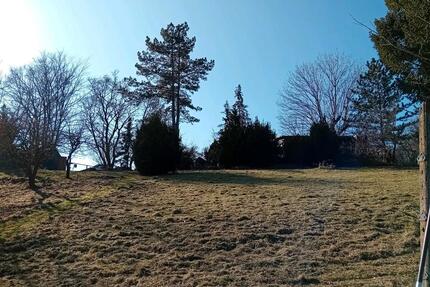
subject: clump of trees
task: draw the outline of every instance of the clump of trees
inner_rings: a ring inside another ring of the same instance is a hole
[[[175,170],[181,158],[186,159],[185,153],[190,153],[180,146],[180,122],[194,123],[200,121],[189,111],[200,111],[201,107],[195,106],[192,102],[191,96],[199,90],[201,81],[206,79],[208,73],[214,68],[214,61],[203,58],[192,59],[191,54],[196,44],[196,38],[188,36],[189,28],[187,22],[177,25],[170,24],[160,31],[161,39],[146,37],[146,50],[138,52],[138,62],[135,66],[138,78],[130,77],[126,79],[127,87],[123,92],[127,97],[138,103],[155,101],[160,104],[156,112],[156,118],[172,128],[176,138],[172,139],[168,136],[162,137],[163,141],[168,139],[173,142],[159,144],[170,148],[170,144],[176,145],[176,155],[178,159],[171,162],[163,161],[167,168],[156,167],[158,171],[163,173],[168,171]],[[179,150],[184,150],[184,156],[179,156]],[[138,145],[137,141],[134,150],[136,155]],[[137,169],[146,174],[149,170]]]
[[[0,111],[0,168],[18,168],[25,171],[30,186],[35,189],[37,172],[44,162],[60,151],[67,154],[66,176],[70,177],[72,158],[83,146],[92,151],[101,165],[110,170],[117,168],[132,169],[134,163],[141,174],[157,174],[171,172],[178,168],[185,169],[193,168],[200,155],[195,147],[186,147],[180,141],[180,122],[194,123],[199,120],[191,113],[202,110],[193,104],[192,98],[215,65],[213,60],[191,57],[196,41],[196,37],[190,37],[188,23],[176,25],[170,24],[160,31],[161,38],[146,38],[146,49],[137,53],[136,76],[119,80],[117,71],[107,76],[85,79],[85,65],[68,57],[62,52],[42,54],[29,65],[12,69],[1,84],[2,102],[6,104]],[[315,62],[300,65],[290,75],[280,96],[280,121],[284,132],[295,137],[284,138],[279,148],[280,141],[268,123],[250,119],[240,84],[235,90],[235,101],[233,105],[225,104],[223,123],[213,142],[203,153],[209,166],[228,168],[241,167],[266,167],[274,163],[279,155],[310,165],[336,160],[340,147],[346,138],[354,138],[356,155],[381,163],[394,164],[407,161],[416,156],[417,128],[417,99],[428,100],[428,62],[422,46],[416,44],[417,35],[407,28],[394,25],[398,22],[422,25],[399,8],[395,2],[388,1],[390,11],[385,18],[376,21],[376,30],[372,36],[382,60],[371,59],[361,74],[352,60],[342,55],[332,54],[321,56]],[[143,118],[139,130],[135,128],[135,117]],[[416,6],[406,1],[411,9]]]
[[[280,116],[281,126],[286,134],[290,135],[282,149],[283,158],[290,162],[300,162],[304,164],[317,163],[328,156],[322,150],[320,155],[312,148],[307,146],[308,139],[299,136],[311,135],[312,128],[319,126],[319,129],[326,125],[325,130],[339,137],[336,146],[332,137],[327,137],[328,142],[320,142],[319,146],[333,146],[333,151],[339,151],[340,139],[346,144],[354,146],[354,153],[364,164],[411,164],[416,156],[417,136],[417,107],[415,93],[410,89],[408,93],[404,88],[404,77],[395,72],[386,66],[379,60],[373,59],[367,63],[366,70],[360,74],[354,63],[344,56],[336,55],[326,55],[318,59],[314,63],[298,66],[290,76],[280,96]],[[297,156],[293,151],[303,154],[302,159],[290,160]],[[336,159],[337,155],[330,155],[329,159]]]
[[[235,91],[235,102],[231,108],[227,101],[224,107],[224,112],[223,125],[219,132],[217,137],[207,150],[205,150],[205,156],[210,165],[226,168],[241,167],[263,167],[268,166],[273,163],[276,158],[277,152],[277,148],[276,135],[268,123],[261,122],[257,119],[251,121],[248,114],[247,107],[244,103],[243,95],[240,84]]]
[[[312,124],[309,130],[309,135],[299,135],[279,137],[279,147],[280,163],[290,166],[296,166],[305,167],[335,164],[339,159],[339,147],[342,137],[337,136],[336,132],[325,122],[317,122]]]
[[[63,53],[44,53],[30,64],[22,67],[12,69],[6,77],[1,89],[2,102],[8,105],[1,110],[0,121],[0,166],[11,168],[14,161],[26,174],[31,188],[36,188],[36,176],[44,161],[61,151],[67,154],[66,176],[70,177],[72,158],[83,145],[95,154],[100,164],[105,168],[111,170],[116,168],[131,169],[135,160],[139,171],[148,174],[164,173],[176,169],[181,158],[184,162],[195,156],[195,150],[180,145],[179,122],[195,122],[199,121],[189,112],[202,110],[193,104],[191,96],[200,89],[200,83],[214,67],[214,61],[203,58],[192,59],[191,55],[197,38],[188,36],[189,27],[186,23],[176,25],[170,24],[160,32],[161,40],[146,38],[147,49],[138,53],[138,62],[136,66],[138,79],[134,78],[119,80],[117,72],[102,77],[85,79],[85,65],[68,57]],[[135,114],[144,118],[135,139],[134,123]],[[157,152],[165,148],[164,155]],[[158,161],[158,156],[165,160]],[[142,163],[148,165],[142,168]],[[154,125],[161,130],[154,129]],[[152,149],[153,153],[147,154]]]
[[[156,113],[151,116],[148,120],[142,122],[142,124],[137,133],[133,148],[134,160],[138,172],[143,175],[151,175],[164,174],[176,170],[179,154],[176,132],[174,128],[166,123],[162,118],[161,115]]]

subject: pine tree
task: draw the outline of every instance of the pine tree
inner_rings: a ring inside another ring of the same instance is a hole
[[[133,141],[132,121],[131,117],[129,117],[124,131],[121,135],[121,139],[120,162],[121,167],[127,169],[131,169],[133,161],[132,157],[132,153]]]
[[[235,90],[235,98],[236,100],[232,108],[232,112],[236,115],[240,124],[240,125],[244,126],[244,127],[248,125],[250,121],[249,115],[247,110],[247,106],[244,104],[243,95],[241,87],[239,84]]]
[[[235,90],[235,103],[230,107],[227,101],[224,107],[224,114],[222,127],[218,134],[218,138],[214,140],[210,147],[205,154],[211,165],[215,166],[219,165],[226,168],[245,166],[254,167],[263,167],[271,164],[275,158],[277,153],[276,135],[268,123],[262,123],[256,118],[254,122],[250,120],[248,111],[244,101],[242,90],[239,84]]]
[[[142,82],[129,77],[128,81],[130,88],[135,90],[132,95],[143,98],[154,97],[162,99],[167,105],[167,109],[170,114],[170,123],[179,138],[179,123],[182,121],[193,123],[199,120],[190,114],[190,110],[198,111],[202,108],[193,105],[191,98],[192,94],[199,90],[201,80],[206,80],[208,72],[214,67],[214,61],[203,58],[192,59],[190,55],[194,48],[197,38],[188,36],[189,27],[186,22],[182,24],[176,25],[170,23],[166,28],[160,29],[161,40],[146,38],[146,42],[147,50],[138,52],[138,62],[135,66],[137,69],[137,75],[143,77]]]
[[[416,122],[417,109],[416,104],[408,99],[408,95],[403,94],[399,87],[399,78],[392,72],[379,60],[373,59],[367,63],[367,71],[363,74],[359,78],[353,99],[353,117],[357,134],[362,144],[360,147],[362,153],[387,163],[394,163],[396,160],[396,152],[401,142],[409,136],[411,129]]]
[[[380,57],[383,62],[392,70],[400,75],[403,83],[402,89],[406,92],[421,100],[426,100],[430,99],[430,39],[429,35],[430,19],[430,1],[404,0],[385,0],[388,9],[387,14],[383,17],[375,20],[376,31],[371,33],[371,38],[374,43]]]
[[[240,84],[235,90],[235,97],[236,101],[231,108],[227,101],[224,107],[224,122],[223,126],[219,132],[219,140],[220,152],[219,159],[221,166],[228,168],[244,164],[244,152],[243,152],[246,129],[249,123],[247,107],[244,102]]]

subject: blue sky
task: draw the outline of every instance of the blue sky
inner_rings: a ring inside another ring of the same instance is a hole
[[[26,47],[28,56],[34,56],[35,51],[46,50],[51,51],[62,50],[71,56],[89,61],[88,75],[99,76],[118,69],[121,76],[135,75],[136,52],[145,48],[144,41],[146,36],[154,37],[159,36],[160,28],[171,22],[176,23],[187,21],[190,27],[190,35],[198,37],[194,57],[205,57],[215,60],[215,67],[193,98],[194,103],[204,108],[195,115],[202,121],[193,125],[182,124],[181,128],[184,142],[203,148],[210,143],[221,122],[223,106],[226,100],[232,101],[235,86],[241,83],[250,115],[270,122],[275,130],[280,134],[277,103],[279,92],[289,73],[299,64],[313,60],[320,54],[334,52],[343,53],[362,64],[376,53],[365,29],[354,23],[351,15],[368,24],[372,23],[375,18],[385,15],[386,9],[383,0],[245,0],[175,0],[154,0],[150,1],[126,0],[47,0],[43,1],[17,0],[2,0],[0,7],[4,16],[9,16],[10,20],[0,20],[0,26],[3,31],[15,25],[19,32],[11,34],[2,41],[8,48],[0,49],[0,58],[11,66],[26,58],[15,55],[19,44]],[[16,56],[16,62],[5,59],[6,55]],[[9,21],[20,22],[15,24]]]

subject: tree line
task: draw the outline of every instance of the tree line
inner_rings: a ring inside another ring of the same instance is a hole
[[[418,136],[417,130],[418,110],[418,103],[414,92],[406,92],[401,88],[404,83],[401,77],[381,61],[373,58],[361,69],[345,56],[336,54],[322,56],[312,63],[308,63],[298,66],[290,75],[280,96],[280,118],[281,126],[285,134],[294,135],[301,135],[308,134],[313,125],[324,124],[338,137],[349,136],[354,138],[355,153],[364,163],[383,164],[409,164],[416,160]]]
[[[192,103],[192,95],[199,90],[201,81],[205,81],[209,72],[214,68],[214,61],[203,58],[191,58],[197,39],[188,35],[189,27],[186,23],[176,25],[170,24],[160,30],[160,38],[145,38],[146,49],[137,53],[136,75],[119,80],[117,71],[101,77],[87,77],[86,65],[61,53],[43,53],[30,64],[11,69],[1,83],[1,97],[3,104],[0,113],[0,168],[14,167],[25,173],[31,187],[35,188],[38,170],[46,159],[58,149],[67,155],[66,177],[70,176],[72,158],[83,146],[97,156],[98,162],[108,169],[118,168],[131,169],[133,164],[141,174],[156,174],[194,167],[198,158],[205,161],[206,166],[227,168],[242,167],[266,167],[279,162],[282,146],[270,124],[256,118],[252,121],[248,112],[241,86],[236,86],[234,104],[225,103],[223,122],[211,145],[200,155],[195,147],[185,147],[180,140],[180,123],[195,123],[199,120],[191,113],[202,109]],[[339,54],[322,55],[314,62],[300,65],[291,73],[280,95],[280,121],[283,133],[292,136],[308,136],[297,141],[297,145],[309,145],[310,164],[315,164],[336,158],[341,136],[354,136],[355,152],[362,158],[380,163],[395,164],[415,156],[417,136],[417,91],[405,84],[405,76],[380,60],[371,59],[362,70],[351,59]]]
[[[130,169],[134,160],[138,170],[147,173],[147,169],[140,166],[143,161],[147,166],[155,165],[159,158],[154,157],[157,145],[144,146],[144,150],[139,150],[143,136],[147,140],[157,141],[157,137],[162,136],[163,127],[168,135],[162,140],[168,140],[174,151],[170,154],[164,149],[164,155],[175,170],[185,149],[180,142],[180,122],[195,122],[199,120],[191,115],[190,110],[199,111],[200,107],[193,105],[191,95],[199,90],[200,83],[214,67],[214,61],[203,58],[190,58],[197,38],[188,36],[188,23],[177,25],[170,24],[160,32],[161,39],[146,39],[146,50],[137,53],[136,76],[119,80],[117,72],[100,77],[86,77],[86,66],[61,52],[53,53],[43,53],[30,64],[11,69],[2,81],[1,90],[2,107],[0,121],[0,165],[4,168],[14,168],[24,172],[31,187],[35,189],[37,174],[42,164],[55,152],[60,150],[68,155],[66,176],[70,176],[70,166],[73,155],[83,146],[91,150],[106,169],[113,169],[118,166]],[[161,129],[147,129],[147,125],[154,124],[158,119]],[[141,126],[135,137],[135,123]],[[154,142],[162,147],[164,142]],[[157,173],[165,169],[148,173]]]

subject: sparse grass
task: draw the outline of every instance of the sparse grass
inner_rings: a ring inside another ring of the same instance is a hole
[[[305,170],[268,170],[183,172],[175,175],[159,177],[142,177],[130,172],[97,172],[75,173],[72,180],[63,179],[63,173],[45,172],[41,175],[42,189],[46,197],[41,203],[36,194],[26,188],[26,182],[0,173],[0,286],[411,286],[415,275],[419,253],[418,239],[419,231],[417,219],[419,206],[418,172],[414,170],[381,169],[336,170],[309,169]]]

